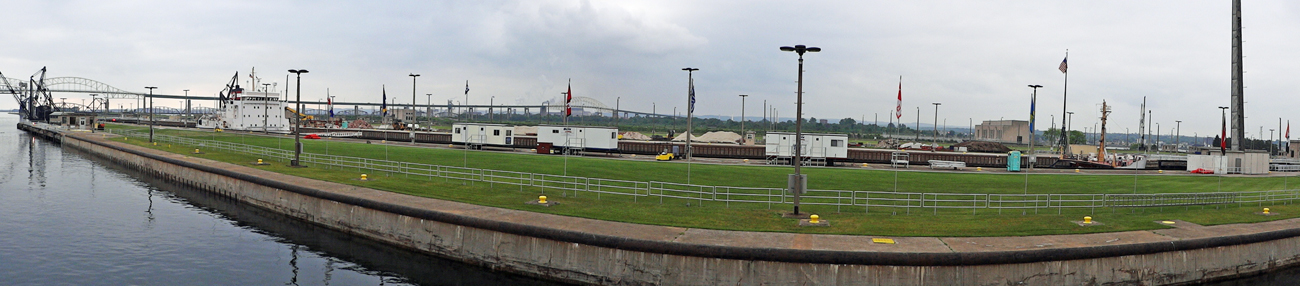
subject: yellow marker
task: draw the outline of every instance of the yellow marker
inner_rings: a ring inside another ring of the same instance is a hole
[[[544,196],[538,196],[538,203],[541,204],[547,204],[547,196],[542,195]]]
[[[1090,216],[1086,216],[1085,215],[1083,224],[1091,224],[1092,222],[1092,218]]]
[[[977,167],[977,171],[982,171],[982,167]]]
[[[1158,170],[1158,173],[1163,174],[1163,170]]]
[[[157,146],[157,142],[153,142],[151,143],[155,146]]]
[[[893,239],[883,238],[872,238],[872,242],[874,243],[883,244],[895,244],[895,242]]]
[[[196,148],[194,151],[195,155],[196,154],[200,153],[200,150]]]
[[[868,163],[864,163],[863,162],[862,167],[868,167],[869,165]]]
[[[743,162],[748,163],[749,161],[749,159],[743,159]]]
[[[366,174],[361,174],[361,176],[360,180],[363,181],[367,181],[368,179],[368,175]]]
[[[1171,225],[1176,223],[1173,221],[1163,221],[1160,223],[1164,224],[1168,224]]]
[[[809,223],[813,224],[817,224],[821,221],[819,221],[819,216],[815,214],[814,214],[810,216],[810,218]]]
[[[1075,169],[1074,172],[1079,173],[1080,171],[1080,169]]]
[[[257,159],[257,163],[258,165],[262,165],[263,163],[263,159]]]
[[[1270,214],[1270,208],[1264,208],[1263,210],[1263,214]]]

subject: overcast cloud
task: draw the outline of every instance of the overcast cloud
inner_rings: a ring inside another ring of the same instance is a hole
[[[244,75],[255,66],[264,81],[282,83],[288,69],[309,69],[303,77],[303,99],[322,99],[327,89],[341,101],[378,101],[382,86],[401,103],[410,103],[411,73],[421,73],[416,93],[421,104],[431,92],[435,103],[462,99],[465,80],[471,83],[470,103],[536,103],[557,98],[571,77],[575,95],[592,97],[612,106],[619,97],[623,109],[667,113],[686,104],[686,67],[695,67],[699,115],[740,115],[739,94],[749,94],[747,115],[761,116],[763,100],[776,105],[783,117],[793,117],[797,56],[777,50],[779,46],[801,44],[825,48],[824,52],[806,55],[806,116],[836,120],[847,117],[884,122],[895,105],[899,76],[903,77],[904,123],[916,121],[918,106],[922,123],[933,122],[934,102],[942,102],[938,116],[952,126],[965,126],[968,120],[1028,119],[1029,84],[1039,84],[1039,126],[1047,127],[1053,115],[1060,121],[1063,75],[1055,68],[1070,50],[1069,109],[1077,114],[1074,127],[1092,126],[1103,99],[1114,106],[1109,130],[1135,132],[1143,95],[1165,133],[1182,119],[1182,135],[1218,133],[1220,116],[1216,107],[1229,105],[1231,1],[592,1],[570,0],[470,1],[5,1],[5,16],[0,18],[0,71],[10,78],[24,78],[46,65],[51,77],[72,76],[94,79],[126,90],[145,91],[142,86],[159,86],[158,93],[213,95],[237,71]],[[1254,138],[1259,126],[1276,129],[1278,118],[1296,117],[1296,82],[1300,65],[1300,1],[1243,1],[1247,132]],[[2,99],[0,109],[16,108],[11,99]],[[56,94],[78,102],[85,94]],[[158,104],[176,106],[179,102],[162,100]]]

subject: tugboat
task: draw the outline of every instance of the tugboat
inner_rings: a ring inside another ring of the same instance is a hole
[[[280,99],[280,94],[267,91],[245,91],[239,84],[239,75],[237,71],[224,89],[218,95],[218,112],[200,117],[197,123],[198,128],[249,131],[258,131],[270,133],[288,133],[290,129],[290,113],[286,108],[286,102]],[[253,82],[252,86],[257,86],[257,82]],[[257,79],[250,74],[250,78]]]

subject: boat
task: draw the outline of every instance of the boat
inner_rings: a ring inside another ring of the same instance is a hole
[[[224,89],[218,95],[218,110],[214,113],[205,115],[199,118],[196,124],[197,128],[247,131],[258,131],[270,133],[287,133],[291,131],[289,117],[290,113],[286,108],[287,102],[280,98],[280,94],[266,90],[260,91],[248,91],[239,86],[239,75],[237,71]],[[256,82],[252,82],[252,86],[257,86]],[[250,76],[255,81],[257,77]]]

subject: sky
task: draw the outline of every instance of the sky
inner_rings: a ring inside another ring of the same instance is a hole
[[[1076,131],[1095,126],[1102,101],[1113,106],[1108,125],[1109,132],[1136,132],[1143,99],[1166,135],[1182,120],[1180,134],[1217,134],[1221,123],[1217,107],[1230,105],[1231,1],[771,1],[583,0],[469,1],[5,1],[5,16],[0,18],[0,72],[11,78],[25,78],[45,66],[49,77],[84,77],[130,91],[148,92],[143,86],[158,86],[157,93],[215,95],[236,71],[245,77],[255,67],[258,76],[283,88],[288,69],[308,69],[302,80],[303,100],[319,100],[328,92],[338,100],[378,102],[384,90],[400,104],[411,102],[412,72],[423,75],[416,79],[417,103],[460,101],[468,80],[470,104],[504,103],[535,104],[559,98],[571,79],[573,92],[623,109],[666,114],[686,112],[688,79],[683,67],[694,67],[698,115],[740,116],[742,93],[747,117],[762,117],[765,102],[783,118],[794,117],[798,56],[777,48],[801,44],[823,48],[823,52],[805,54],[804,115],[834,122],[847,117],[885,124],[896,103],[901,76],[903,123],[932,125],[938,101],[938,123],[956,127],[987,120],[1029,119],[1030,84],[1043,85],[1037,95],[1038,130],[1060,124],[1065,94]],[[1278,129],[1278,118],[1299,120],[1295,86],[1300,64],[1300,1],[1245,1],[1243,5],[1246,132],[1257,139],[1260,127]],[[1069,78],[1056,69],[1069,50]],[[76,103],[87,94],[55,94]],[[0,109],[17,108],[12,99],[0,99]],[[179,100],[158,100],[157,105],[180,106]]]

